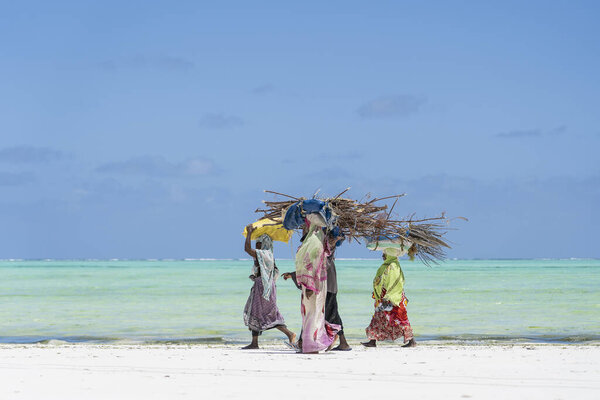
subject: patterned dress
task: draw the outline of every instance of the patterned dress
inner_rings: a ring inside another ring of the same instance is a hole
[[[327,274],[325,262],[326,252],[323,242],[323,233],[312,228],[296,254],[296,279],[302,290],[301,303],[302,325],[302,349],[303,353],[316,352],[327,349],[333,342],[341,326],[328,323],[325,319],[325,304],[327,292]],[[311,297],[307,297],[307,289],[312,291]]]
[[[378,270],[373,283],[373,297],[375,300],[375,312],[369,325],[366,329],[366,334],[369,339],[382,340],[395,340],[404,336],[404,344],[413,338],[413,332],[407,314],[406,306],[408,302],[403,290],[404,282],[404,276],[399,264],[397,257],[387,256],[385,262]]]
[[[285,325],[284,319],[277,306],[275,279],[272,280],[271,285],[272,285],[270,295],[267,301],[263,296],[264,289],[261,277],[256,277],[246,304],[244,310],[244,323],[251,331],[260,333],[263,331],[268,330],[280,325]]]
[[[403,302],[397,306],[395,306],[389,311],[377,311],[375,312],[369,325],[366,329],[366,334],[369,339],[382,340],[395,340],[400,337],[404,337],[404,344],[413,338],[413,332],[407,315],[406,304],[408,300],[404,297]]]

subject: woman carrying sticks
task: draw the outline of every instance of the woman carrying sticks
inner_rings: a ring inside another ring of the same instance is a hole
[[[326,258],[329,254],[329,247],[325,239],[323,231],[317,224],[311,222],[311,213],[306,220],[308,232],[296,254],[296,280],[302,291],[301,300],[302,330],[301,339],[301,349],[303,353],[317,353],[330,347],[334,342],[341,327],[336,324],[331,324],[325,320],[325,305],[327,293],[327,271]]]
[[[416,346],[411,326],[407,316],[406,305],[408,301],[404,293],[404,276],[397,257],[402,253],[398,249],[386,248],[382,255],[384,262],[378,270],[373,281],[373,297],[375,301],[375,312],[369,325],[366,329],[366,334],[370,341],[361,343],[367,347],[376,347],[376,340],[395,340],[400,337],[404,337],[404,347],[412,347]],[[414,245],[409,249],[408,254],[412,258],[416,249]]]
[[[343,323],[338,311],[337,296],[338,289],[337,280],[337,273],[335,263],[335,254],[337,246],[344,240],[339,229],[336,228],[326,234],[326,239],[330,250],[326,259],[327,271],[327,291],[325,307],[325,320],[330,323],[336,324],[340,326],[340,331],[338,332],[338,336],[340,343],[338,346],[330,349],[336,351],[348,351],[352,350],[345,337],[343,330]]]
[[[325,261],[326,265],[327,277],[325,308],[325,322],[332,324],[340,325],[340,330],[337,335],[340,341],[339,346],[330,349],[336,351],[348,351],[352,350],[345,337],[343,330],[343,325],[342,320],[339,314],[337,300],[337,274],[335,266],[335,253],[338,243],[344,240],[341,236],[338,229],[336,233],[330,232],[325,235],[325,241],[329,249]],[[302,289],[302,286],[298,284],[296,272],[287,272],[281,275],[286,280],[291,278],[298,289]],[[304,228],[301,243],[307,237],[308,230]],[[302,338],[297,343],[300,349],[302,346]]]
[[[245,251],[254,258],[253,272],[249,277],[254,283],[251,289],[250,294],[244,309],[244,323],[252,331],[252,343],[242,348],[245,349],[258,349],[258,336],[264,331],[269,329],[276,328],[283,332],[287,336],[290,343],[294,343],[296,338],[295,334],[286,328],[284,319],[278,309],[276,302],[276,287],[275,282],[278,277],[279,272],[275,264],[273,253],[273,243],[271,237],[265,234],[259,237],[256,241],[256,249],[252,249],[251,242],[251,238],[254,228],[251,224],[246,227],[247,234],[245,242]]]

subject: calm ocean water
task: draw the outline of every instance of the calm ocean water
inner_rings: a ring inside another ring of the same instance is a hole
[[[242,320],[242,312],[252,283],[248,278],[252,262],[248,260],[148,261],[0,261],[0,343],[36,342],[54,339],[59,340],[91,342],[226,342],[241,343],[249,340],[250,335]],[[406,278],[405,290],[409,300],[408,315],[418,340],[465,341],[469,342],[526,341],[585,342],[600,341],[600,260],[450,260],[438,266],[427,267],[417,262],[401,261]],[[352,340],[362,339],[372,313],[371,282],[380,260],[338,260],[339,305],[347,336]],[[278,305],[289,327],[296,332],[300,330],[299,292],[291,282],[280,279],[278,283]],[[278,330],[264,332],[261,341],[279,341],[284,337]],[[278,260],[280,272],[293,271],[292,260]]]

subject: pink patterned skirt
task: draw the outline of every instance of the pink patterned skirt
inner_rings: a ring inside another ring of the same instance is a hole
[[[306,287],[302,286],[301,306],[302,322],[302,349],[303,353],[316,352],[327,349],[334,341],[337,334],[341,329],[340,325],[335,324],[331,324],[325,320],[326,281],[318,282],[320,291],[318,293],[314,292],[309,299],[306,295]]]

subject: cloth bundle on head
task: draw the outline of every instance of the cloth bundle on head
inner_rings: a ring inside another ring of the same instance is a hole
[[[257,243],[261,243],[261,249],[255,249],[260,270],[261,279],[263,284],[263,297],[265,300],[269,300],[272,289],[273,283],[277,278],[275,270],[275,266],[273,250],[273,240],[269,235],[263,234],[256,241]]]
[[[337,239],[335,245],[337,247],[341,246],[341,245],[345,240],[345,236],[341,230],[338,226],[335,226],[334,228],[329,231],[329,235],[334,238]]]
[[[307,200],[302,200],[291,205],[286,211],[284,218],[283,225],[285,229],[291,230],[299,228],[304,225],[305,219],[312,214],[317,214],[321,219],[321,226],[326,226],[331,228],[335,222],[336,218],[333,213],[328,203],[315,199],[311,199]]]
[[[390,239],[383,237],[379,237],[381,238],[373,239],[373,238],[368,241],[367,248],[370,250],[379,250],[384,251],[385,254],[394,256],[399,257],[404,255],[408,252],[412,245],[412,242],[407,239],[403,237],[399,237]]]
[[[253,229],[251,236],[251,240],[258,240],[259,237],[265,234],[269,236],[273,241],[281,241],[285,243],[289,242],[293,233],[293,231],[286,230],[280,222],[279,224],[276,220],[264,218],[252,223]],[[248,228],[244,227],[242,233],[246,238],[247,234],[247,229]]]

